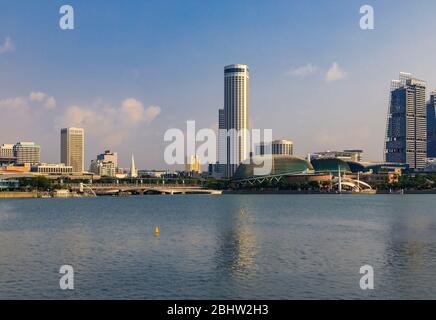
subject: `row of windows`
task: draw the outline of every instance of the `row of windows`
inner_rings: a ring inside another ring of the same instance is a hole
[[[229,73],[244,72],[247,70],[243,68],[229,68],[224,70],[225,74]]]

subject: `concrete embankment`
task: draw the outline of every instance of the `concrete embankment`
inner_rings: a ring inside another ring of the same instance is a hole
[[[57,193],[30,191],[32,192],[7,191],[3,191],[5,192],[0,192],[0,199],[12,199],[17,198],[15,199],[24,198],[73,198],[84,197],[88,195],[82,195],[75,193]]]
[[[226,190],[221,193],[223,194],[251,194],[255,195],[262,194],[297,194],[295,195],[302,194],[338,194],[335,192],[324,192],[305,190],[298,191],[296,190]]]
[[[249,194],[253,195],[266,194],[282,194],[305,195],[309,194],[320,195],[320,194],[325,195],[337,195],[337,192],[324,192],[305,190],[298,191],[292,190],[261,190],[263,191],[257,190],[227,190],[222,192],[225,194]],[[392,194],[392,195],[401,194],[401,191],[390,192],[387,190],[377,190],[370,193],[366,192],[357,193],[343,192],[343,194],[364,195],[377,194],[381,194],[385,195]],[[404,190],[402,194],[436,194],[436,189],[434,190]]]
[[[0,192],[0,199],[13,198],[36,198],[38,197],[38,193],[36,192]]]

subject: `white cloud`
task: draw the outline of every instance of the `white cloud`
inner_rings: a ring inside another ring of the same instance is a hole
[[[55,98],[46,94],[47,93],[39,92],[31,92],[29,96],[29,101],[42,103],[45,108],[49,109],[53,109],[55,108],[57,104]]]
[[[157,106],[149,106],[146,110],[141,102],[133,98],[128,98],[123,101],[120,108],[120,112],[124,122],[127,122],[127,125],[134,125],[142,123],[151,123],[160,113],[161,109]]]
[[[50,96],[45,93],[41,92],[32,92],[27,96],[16,97],[1,99],[0,102],[0,108],[4,109],[8,109],[11,111],[18,111],[18,109],[25,109],[29,112],[38,110],[38,108],[43,107],[47,109],[52,109],[56,107],[56,102],[55,98]]]
[[[47,109],[51,109],[55,108],[57,104],[55,98],[53,97],[48,97],[45,102],[44,104]]]
[[[12,41],[9,37],[7,37],[2,45],[0,45],[0,54],[1,54],[14,51],[15,49],[15,47]]]
[[[152,122],[160,113],[161,112],[161,108],[158,106],[150,106],[146,109],[145,116],[145,121],[148,123]]]
[[[139,100],[132,98],[125,99],[116,105],[105,104],[102,99],[98,99],[89,105],[71,105],[65,108],[56,107],[56,99],[45,92],[35,90],[26,95],[15,97],[0,98],[0,111],[2,123],[0,129],[1,143],[20,141],[35,141],[44,146],[44,161],[58,161],[57,141],[60,128],[71,126],[83,127],[86,132],[86,147],[95,151],[116,148],[121,152],[131,152],[132,146],[139,148],[143,147],[146,139],[145,133],[150,125],[161,114],[161,108],[153,105],[147,107]]]
[[[347,72],[341,68],[337,62],[334,62],[333,64],[327,72],[325,76],[327,82],[332,82],[337,81],[343,79],[347,76]]]
[[[160,107],[152,106],[145,108],[142,102],[133,98],[127,98],[118,107],[104,106],[106,107],[98,106],[90,107],[73,105],[67,108],[65,113],[56,119],[56,124],[58,128],[62,127],[75,126],[85,128],[87,135],[94,139],[99,141],[102,147],[114,147],[121,144],[131,136],[135,134],[133,131],[143,125],[151,123],[160,113]]]
[[[144,109],[143,104],[139,101],[133,98],[128,98],[123,101],[120,108],[120,111],[124,120],[131,124],[136,124],[141,122],[144,121]]]
[[[32,101],[36,101],[41,102],[48,96],[45,93],[41,92],[31,92],[29,96],[29,99]]]
[[[1,116],[0,135],[1,139],[0,143],[21,141],[34,141],[44,144],[52,138],[53,118],[54,112],[48,110],[54,106],[53,98],[44,93],[34,93],[17,97],[11,97],[0,99],[0,112]]]
[[[33,102],[38,102],[42,104],[46,109],[54,109],[56,106],[57,105],[56,100],[54,97],[50,96],[43,92],[31,92],[29,96],[29,100]]]
[[[300,77],[304,77],[309,76],[315,74],[319,71],[319,68],[315,65],[311,63],[308,63],[308,64],[289,70],[287,74],[293,76]]]
[[[28,105],[28,101],[26,97],[16,97],[12,98],[0,99],[0,109],[17,109],[26,107]]]
[[[316,65],[312,63],[308,63],[305,65],[294,68],[288,71],[286,74],[291,76],[298,77],[307,77],[313,75],[317,75],[325,73],[325,80],[328,82],[332,82],[337,81],[343,79],[347,76],[347,72],[339,66],[338,62],[334,62],[330,68],[326,71],[324,71]]]

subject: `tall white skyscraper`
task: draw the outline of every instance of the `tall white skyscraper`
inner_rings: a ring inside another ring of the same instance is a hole
[[[224,69],[224,113],[225,129],[228,131],[233,129],[238,134],[228,135],[226,143],[226,177],[232,177],[236,169],[240,163],[248,158],[250,154],[250,146],[248,142],[249,118],[249,69],[247,65],[241,64],[228,65]]]
[[[67,128],[61,129],[61,162],[68,166],[72,166],[75,173],[80,173],[84,172],[84,129],[71,127]]]

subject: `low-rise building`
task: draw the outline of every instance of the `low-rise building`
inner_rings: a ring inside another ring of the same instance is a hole
[[[53,190],[53,197],[58,198],[67,198],[71,196],[71,192],[69,190],[63,189]]]
[[[209,164],[208,167],[208,175],[216,179],[223,179],[225,176],[225,172],[226,166],[222,164],[218,163],[213,163],[215,164]]]
[[[27,165],[6,165],[0,168],[0,172],[1,171],[5,173],[29,173],[31,168],[30,165],[26,164]]]
[[[0,146],[0,165],[8,164],[12,164],[16,162],[16,156],[15,158],[13,147],[14,149],[14,144],[4,144]]]
[[[138,172],[138,176],[142,178],[161,178],[165,175],[167,171],[159,170],[139,170]]]
[[[73,173],[73,167],[71,166],[67,166],[64,164],[50,164],[40,163],[42,164],[33,165],[31,168],[31,172],[40,173],[38,174],[55,175],[69,175]]]
[[[337,151],[331,151],[329,150],[321,152],[316,152],[310,155],[310,160],[321,159],[330,159],[334,158],[346,161],[362,162],[362,158],[363,150],[357,149],[347,149],[349,150]]]
[[[368,173],[360,174],[359,176],[359,180],[363,181],[371,185],[384,184],[382,183],[393,184],[398,183],[403,171],[401,168],[395,168],[394,170],[386,171],[380,171],[376,173]]]
[[[0,190],[7,190],[18,189],[20,185],[19,186],[19,181],[15,179],[0,179]]]

